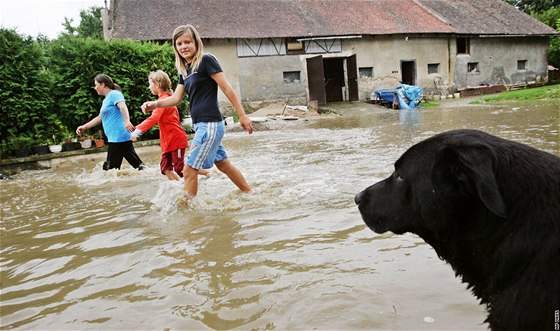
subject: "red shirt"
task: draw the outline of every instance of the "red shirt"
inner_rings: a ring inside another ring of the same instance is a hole
[[[135,128],[138,129],[144,133],[156,124],[159,124],[160,134],[160,143],[162,154],[165,153],[188,147],[188,137],[181,124],[178,110],[175,106],[168,108],[157,108],[153,110],[152,115]],[[164,92],[158,99],[159,100],[169,97],[169,94]]]

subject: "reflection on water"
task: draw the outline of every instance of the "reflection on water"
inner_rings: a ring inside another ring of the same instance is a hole
[[[421,113],[419,109],[412,109],[408,110],[399,110],[399,120],[401,125],[401,129],[404,131],[417,132],[421,130],[422,119],[421,118]]]
[[[200,191],[192,209],[177,208],[175,202],[180,193],[181,183],[167,181],[159,172],[159,151],[138,151],[150,167],[141,173],[129,168],[102,172],[99,162],[68,162],[56,169],[24,172],[1,184],[2,219],[0,227],[1,328],[8,329],[230,329],[486,329],[484,310],[428,245],[414,235],[375,234],[365,227],[352,199],[355,193],[390,174],[394,160],[414,143],[441,131],[457,128],[477,128],[558,154],[558,102],[550,104],[426,109],[397,111],[365,104],[333,105],[344,116],[325,118],[302,129],[227,134],[225,142],[233,162],[243,171],[254,190],[249,194],[239,193],[223,174],[216,173],[200,180]]]

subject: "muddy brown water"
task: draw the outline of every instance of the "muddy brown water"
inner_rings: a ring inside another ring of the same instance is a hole
[[[555,100],[492,106],[470,106],[465,103],[411,111],[392,110],[367,104],[340,104],[328,105],[343,116],[311,120],[307,125],[252,134],[228,133],[224,142],[233,162],[243,171],[255,192],[241,195],[223,175],[216,173],[200,180],[200,192],[191,209],[175,207],[181,184],[169,182],[158,171],[159,151],[156,147],[138,150],[150,169],[139,173],[131,169],[103,172],[100,158],[65,159],[49,170],[24,171],[0,183],[2,217],[0,227],[1,325],[2,329],[93,330],[139,330],[238,329],[273,330],[453,329],[486,330],[484,309],[430,246],[414,235],[375,234],[365,226],[353,201],[354,194],[391,173],[393,162],[411,145],[438,132],[458,128],[476,128],[559,155],[559,102]]]

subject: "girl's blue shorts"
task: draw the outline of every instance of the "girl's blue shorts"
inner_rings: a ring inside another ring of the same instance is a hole
[[[222,139],[225,132],[225,126],[222,120],[218,122],[200,122],[194,124],[195,135],[190,145],[189,153],[185,159],[185,164],[195,169],[211,169],[215,162],[227,159],[227,154],[222,144]]]

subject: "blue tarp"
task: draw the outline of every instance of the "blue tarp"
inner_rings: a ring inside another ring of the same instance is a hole
[[[415,108],[420,102],[423,96],[423,89],[418,86],[413,86],[405,84],[400,84],[394,89],[385,89],[375,90],[374,92],[377,99],[389,102],[397,102],[400,109],[410,109]]]

